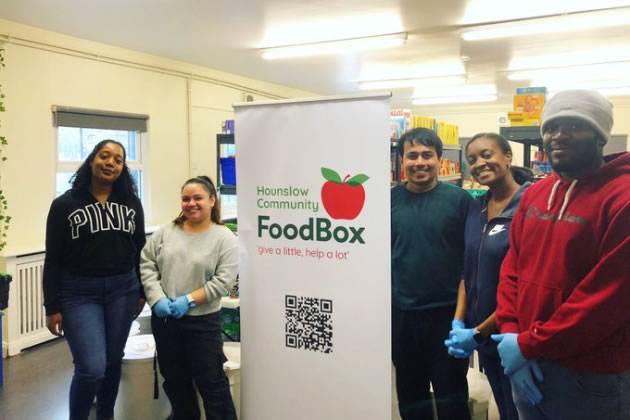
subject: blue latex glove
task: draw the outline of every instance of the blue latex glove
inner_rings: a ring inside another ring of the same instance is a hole
[[[536,360],[529,360],[520,368],[515,371],[510,377],[513,386],[517,392],[526,398],[533,405],[539,404],[544,397],[536,385],[534,378],[532,376],[532,372],[537,380],[542,383],[543,379],[543,375]]]
[[[173,316],[178,319],[184,316],[188,312],[189,308],[188,299],[186,295],[182,295],[174,300],[169,305]]]
[[[454,347],[458,349],[464,350],[466,352],[471,354],[479,345],[474,338],[474,329],[459,329],[454,329],[449,332],[449,339],[445,341],[445,345],[450,347]]]
[[[452,320],[452,330],[459,329],[465,329],[465,325],[464,321],[456,318]]]
[[[478,343],[473,338],[474,333],[473,329],[466,329],[463,321],[457,318],[452,320],[452,329],[449,333],[449,339],[445,340],[444,344],[448,349],[448,354],[456,358],[468,358],[473,354],[474,349],[478,347]]]
[[[495,334],[491,335],[491,338],[498,343],[497,349],[501,359],[501,364],[504,369],[504,373],[507,375],[512,375],[517,370],[526,364],[527,360],[523,356],[518,345],[517,338],[518,335],[514,333],[508,333],[504,334]]]
[[[156,316],[162,318],[173,315],[170,306],[171,301],[168,297],[164,297],[159,300],[153,305],[153,309],[155,312]]]

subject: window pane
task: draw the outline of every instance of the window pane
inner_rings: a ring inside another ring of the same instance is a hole
[[[55,197],[59,196],[71,188],[70,181],[75,172],[56,172],[56,190]],[[141,170],[131,170],[130,173],[136,184],[138,191],[138,195],[141,200],[143,199],[143,179]]]
[[[56,172],[56,188],[55,197],[59,196],[71,188],[70,182],[70,178],[74,175],[74,172]]]
[[[58,152],[59,154],[58,159],[62,161],[77,161],[82,160],[81,153],[81,135],[80,128],[70,127],[58,127],[58,134],[59,139],[58,146]]]
[[[131,131],[97,129],[66,127],[58,127],[59,147],[59,161],[82,161],[87,157],[97,143],[105,139],[111,139],[120,142],[124,147],[126,151],[128,161],[138,161],[138,142],[139,138],[138,133]]]
[[[131,175],[135,182],[137,187],[138,195],[142,201],[143,197],[143,182],[142,171],[140,170],[130,170]]]

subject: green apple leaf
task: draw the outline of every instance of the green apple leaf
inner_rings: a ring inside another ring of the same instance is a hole
[[[322,167],[321,172],[324,178],[328,181],[334,182],[335,183],[342,184],[342,182],[341,178],[338,173],[333,170],[328,168]]]
[[[357,174],[345,182],[349,185],[353,186],[357,186],[362,184],[366,182],[369,178],[367,175],[363,174]]]

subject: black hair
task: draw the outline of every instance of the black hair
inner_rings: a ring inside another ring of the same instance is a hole
[[[72,192],[88,192],[92,181],[92,169],[90,165],[93,161],[95,157],[106,144],[111,143],[120,146],[123,152],[123,168],[120,175],[112,185],[112,193],[114,194],[126,203],[130,203],[138,198],[137,188],[134,180],[126,163],[126,151],[123,145],[119,142],[112,139],[105,139],[96,144],[91,152],[70,180],[71,188]]]
[[[196,177],[188,179],[182,186],[181,191],[189,184],[193,183],[202,185],[204,189],[208,192],[210,198],[215,197],[215,203],[211,211],[210,217],[212,222],[219,225],[224,225],[221,220],[220,201],[218,198],[216,188],[209,176],[201,175]],[[181,227],[187,219],[185,215],[181,212],[176,219],[173,220],[173,223]]]
[[[513,154],[511,146],[508,140],[500,134],[489,132],[482,132],[484,133],[479,133],[473,136],[467,144],[465,150],[466,156],[469,148],[469,146],[476,140],[482,138],[487,138],[494,141],[499,147],[504,155],[508,153]],[[511,165],[510,168],[514,179],[517,184],[522,185],[526,182],[533,182],[533,172],[531,169],[524,167]]]
[[[443,145],[441,140],[435,132],[426,128],[418,127],[420,128],[414,128],[405,132],[400,138],[398,142],[398,154],[402,157],[404,153],[404,144],[408,142],[412,145],[417,144],[421,144],[426,146],[435,148],[439,160],[441,158],[443,151]]]

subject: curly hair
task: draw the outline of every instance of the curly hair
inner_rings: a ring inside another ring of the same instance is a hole
[[[127,204],[138,198],[137,188],[134,180],[126,163],[126,151],[123,145],[119,142],[112,139],[105,139],[96,144],[91,152],[70,180],[72,186],[71,189],[74,192],[88,192],[91,185],[92,179],[92,169],[90,165],[93,161],[95,157],[106,144],[111,143],[118,145],[123,151],[123,168],[119,177],[112,185],[112,192],[124,200]]]
[[[218,225],[222,225],[224,224],[221,219],[220,200],[219,200],[215,186],[209,176],[201,175],[186,181],[182,187],[182,191],[186,185],[193,183],[200,184],[208,193],[210,198],[215,198],[215,203],[211,210],[210,218],[212,222]],[[173,223],[178,226],[182,226],[187,219],[185,215],[181,212],[176,219],[173,220]]]

